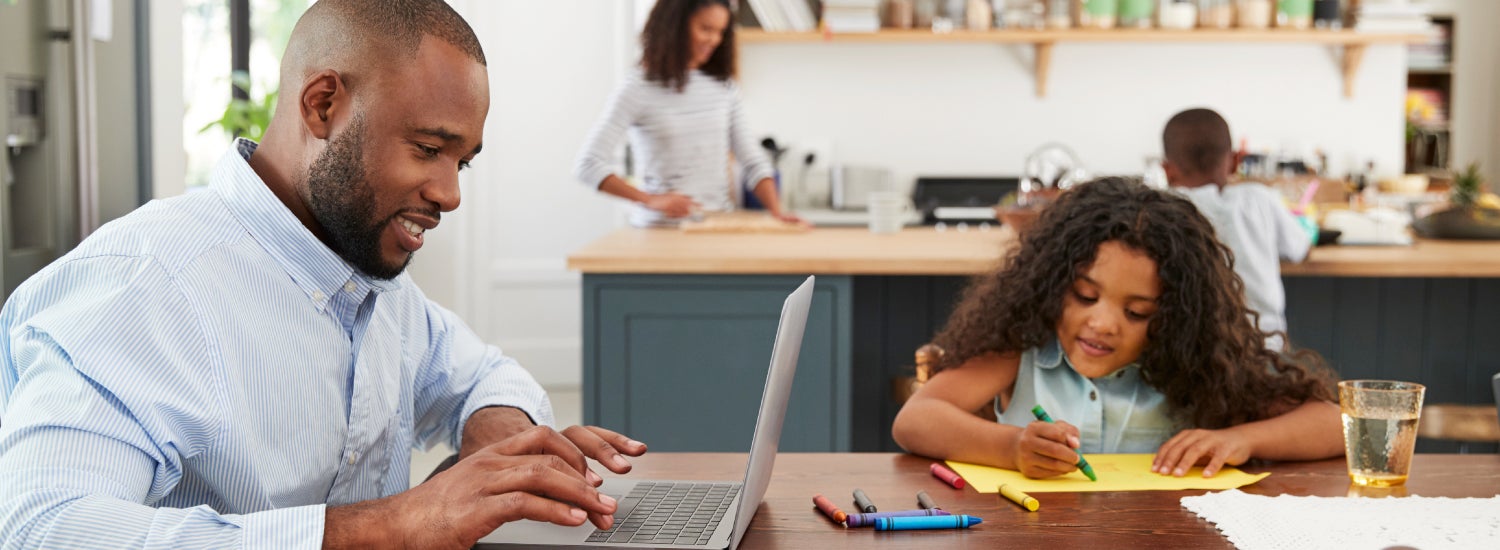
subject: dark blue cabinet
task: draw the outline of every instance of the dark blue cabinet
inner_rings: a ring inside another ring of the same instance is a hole
[[[783,301],[805,278],[794,276],[584,275],[584,422],[624,432],[659,451],[709,451],[744,452],[748,450]],[[848,277],[818,277],[780,445],[782,451],[850,451],[850,322],[851,284]]]

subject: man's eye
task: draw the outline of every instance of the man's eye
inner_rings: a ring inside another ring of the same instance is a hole
[[[438,156],[440,149],[434,147],[423,145],[418,145],[418,147],[424,155],[430,158],[434,158]]]

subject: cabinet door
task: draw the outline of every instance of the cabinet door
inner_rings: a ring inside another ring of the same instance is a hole
[[[587,275],[584,279],[584,389],[586,422],[618,430],[648,444],[653,451],[748,451],[764,385],[782,304],[803,278],[784,276],[685,276]],[[780,445],[782,451],[847,451],[849,444],[849,304],[851,284],[847,277],[818,277]]]

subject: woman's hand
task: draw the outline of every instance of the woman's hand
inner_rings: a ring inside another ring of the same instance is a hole
[[[687,196],[671,192],[651,195],[641,202],[646,208],[659,212],[668,217],[675,218],[687,217],[699,208],[698,204]]]
[[[1079,457],[1076,450],[1080,445],[1078,428],[1065,422],[1052,423],[1035,421],[1026,426],[1017,440],[1015,462],[1018,471],[1029,477],[1036,478],[1052,477],[1065,474],[1077,469],[1076,465]]]
[[[772,217],[782,222],[811,228],[812,224],[802,219],[793,213],[785,211],[775,211],[770,213]]]
[[[1179,432],[1160,447],[1153,461],[1152,472],[1180,477],[1197,464],[1206,461],[1202,477],[1213,477],[1225,464],[1237,466],[1244,463],[1252,456],[1252,443],[1234,428],[1217,430],[1191,429]]]

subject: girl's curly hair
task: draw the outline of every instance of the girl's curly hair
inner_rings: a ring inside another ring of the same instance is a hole
[[[936,371],[957,366],[974,357],[991,352],[1020,352],[1054,340],[1066,291],[1093,262],[1100,244],[1114,240],[1149,256],[1156,263],[1162,291],[1147,330],[1147,343],[1139,360],[1145,382],[1163,393],[1178,422],[1198,428],[1217,429],[1276,416],[1308,400],[1335,401],[1332,374],[1317,354],[1306,350],[1289,355],[1266,349],[1267,334],[1260,331],[1244,300],[1244,285],[1232,269],[1234,254],[1217,240],[1212,226],[1189,201],[1174,194],[1150,189],[1137,181],[1120,178],[1102,178],[1069,190],[1043,211],[997,271],[977,277],[965,291],[948,322],[933,342],[945,350],[934,366]]]
[[[733,13],[729,0],[659,0],[650,13],[641,34],[642,56],[641,62],[647,80],[682,92],[687,82],[692,48],[690,26],[691,18],[701,9],[712,6],[721,6]],[[730,80],[736,73],[735,25],[731,23],[725,30],[721,42],[708,60],[698,69],[720,81]]]

